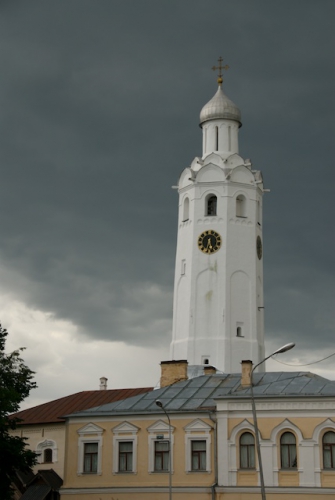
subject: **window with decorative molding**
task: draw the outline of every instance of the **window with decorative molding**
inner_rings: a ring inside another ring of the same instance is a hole
[[[211,472],[211,438],[212,426],[200,419],[196,419],[189,424],[184,428],[185,432],[185,446],[186,450],[185,457],[186,461],[185,466],[187,472]]]
[[[169,452],[170,454],[169,445],[169,441],[164,441],[158,440],[160,441],[155,441],[154,445],[155,449],[155,461],[154,470],[157,472],[167,472],[169,469]]]
[[[50,448],[46,448],[43,453],[43,463],[52,463],[53,459],[53,450]]]
[[[43,441],[38,443],[36,449],[36,453],[38,457],[38,463],[42,464],[43,463],[57,463],[58,461],[58,450],[57,445],[55,441],[50,439],[46,439]]]
[[[240,437],[240,469],[255,469],[255,442],[253,434],[249,432],[244,432]]]
[[[89,423],[77,431],[79,436],[78,443],[78,467],[77,472],[79,475],[84,474],[101,474],[102,468],[102,443],[103,439],[102,437],[104,429],[92,423]]]
[[[132,472],[133,470],[133,442],[131,441],[120,441],[119,444],[119,472]]]
[[[126,421],[125,421],[112,429],[113,433],[113,474],[122,473],[136,473],[137,469],[137,436],[139,429],[138,427]]]
[[[206,471],[206,455],[207,449],[206,444],[206,440],[192,440],[191,443],[191,463],[192,471]]]
[[[161,420],[159,420],[147,428],[148,434],[148,445],[149,457],[148,469],[149,473],[165,472],[169,472],[169,453],[171,453],[171,467],[173,472],[173,462],[174,438],[173,434],[174,428],[172,425],[169,434],[169,427],[168,423]],[[169,435],[171,432],[171,444],[169,441]]]
[[[283,469],[297,469],[297,461],[296,440],[295,435],[291,432],[286,432],[281,435],[280,440],[280,445],[281,467]]]
[[[331,431],[327,431],[323,436],[322,440],[323,458],[323,468],[326,469],[335,469],[335,432]]]
[[[84,449],[83,472],[85,473],[97,473],[98,465],[98,444],[97,442],[93,442],[91,443],[84,443]]]

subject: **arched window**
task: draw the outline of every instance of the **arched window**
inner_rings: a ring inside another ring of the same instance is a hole
[[[43,453],[43,463],[52,463],[53,459],[52,461],[53,456],[53,452],[51,448],[46,448]]]
[[[236,217],[246,217],[246,198],[242,195],[238,195],[236,198]]]
[[[219,130],[217,125],[215,128],[215,151],[218,151],[219,149]]]
[[[297,468],[296,440],[294,434],[290,432],[286,432],[282,434],[280,440],[280,444],[281,464],[281,468],[288,469]]]
[[[187,196],[184,200],[183,209],[183,222],[189,220],[189,199]]]
[[[215,195],[211,195],[207,198],[206,205],[206,215],[210,215],[214,216],[217,215],[217,198]]]
[[[237,329],[237,337],[242,337],[242,327],[238,326]]]
[[[254,436],[250,432],[246,432],[241,435],[240,440],[240,469],[255,469],[255,447]]]
[[[327,431],[323,436],[322,442],[323,452],[323,465],[324,469],[335,469],[335,432],[331,431]]]

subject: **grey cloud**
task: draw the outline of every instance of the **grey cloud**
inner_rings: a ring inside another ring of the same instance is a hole
[[[330,65],[332,54],[334,2],[254,2],[202,2],[152,1],[33,1],[3,3],[0,24],[0,59],[2,63],[1,110],[0,254],[3,264],[24,280],[8,278],[7,287],[25,302],[75,322],[84,336],[121,340],[135,345],[168,344],[172,313],[172,293],[177,225],[177,195],[170,189],[183,169],[201,152],[201,132],[198,126],[199,111],[215,92],[215,77],[210,68],[221,53],[231,68],[224,76],[226,93],[241,107],[243,124],[240,137],[241,153],[262,170],[271,194],[266,196],[264,206],[265,289],[267,339],[286,332],[287,338],[298,337],[303,345],[314,346],[316,329],[321,343],[332,346],[330,297],[334,296],[333,281],[329,277],[332,254],[332,157],[334,65]],[[152,287],[158,291],[154,300],[146,291]]]

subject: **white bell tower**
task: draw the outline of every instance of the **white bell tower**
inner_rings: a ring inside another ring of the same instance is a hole
[[[227,373],[240,372],[241,361],[247,359],[256,364],[264,358],[264,324],[262,238],[262,206],[263,184],[261,172],[252,169],[251,162],[240,157],[238,149],[238,131],[241,126],[241,112],[222,90],[222,67],[220,58],[218,89],[215,95],[201,110],[200,123],[203,133],[203,155],[194,159],[190,167],[185,169],[180,176],[178,187],[179,197],[179,210],[174,292],[173,329],[171,348],[171,359],[187,359],[190,365],[210,364]]]

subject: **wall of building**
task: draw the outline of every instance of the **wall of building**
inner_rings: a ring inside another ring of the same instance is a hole
[[[33,471],[35,473],[39,470],[49,469],[52,468],[62,479],[64,475],[65,441],[65,423],[60,423],[58,424],[51,424],[20,426],[10,434],[28,438],[27,439],[27,443],[30,449],[38,453],[38,463],[34,466]],[[43,453],[46,448],[52,449],[52,462],[43,463],[44,452]]]

